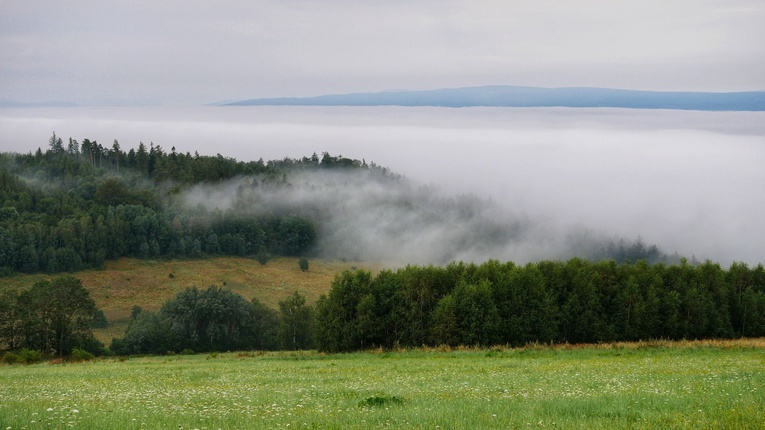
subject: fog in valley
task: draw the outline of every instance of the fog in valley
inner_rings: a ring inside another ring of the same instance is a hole
[[[153,142],[166,150],[237,158],[242,161],[308,157],[327,152],[391,169],[385,176],[379,171],[302,171],[291,175],[286,186],[266,187],[256,179],[241,178],[222,184],[197,186],[187,191],[187,204],[259,214],[275,212],[294,213],[321,220],[318,252],[332,256],[391,262],[424,264],[460,260],[481,261],[491,258],[521,262],[589,253],[611,240],[640,238],[647,244],[656,244],[665,253],[713,259],[727,265],[736,260],[754,264],[765,260],[765,198],[765,112],[701,112],[617,109],[411,108],[389,107],[214,107],[180,108],[127,108],[0,109],[0,151],[23,153],[46,147],[52,131],[62,138],[91,139],[109,147],[116,138],[124,150]]]

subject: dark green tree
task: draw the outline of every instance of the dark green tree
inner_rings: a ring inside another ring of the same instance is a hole
[[[18,294],[12,290],[5,290],[0,293],[0,350],[8,350],[13,351],[21,348],[23,339],[21,305],[18,300]]]
[[[453,295],[449,294],[440,299],[434,310],[432,315],[431,338],[434,345],[458,346],[460,342],[457,304]]]
[[[488,346],[498,343],[500,331],[500,318],[492,296],[491,285],[488,281],[483,281],[476,285],[464,283],[459,284],[452,293],[456,312],[457,332],[457,337],[460,344]]]
[[[317,326],[317,346],[319,350],[332,352],[357,350],[371,345],[370,333],[363,330],[371,329],[367,323],[368,319],[374,319],[369,313],[368,304],[361,306],[362,301],[370,294],[371,273],[363,270],[348,270],[335,277],[332,283],[332,288],[328,296],[322,296],[317,304],[316,322]],[[365,314],[360,318],[359,311],[364,310]]]
[[[316,232],[314,226],[306,219],[295,216],[290,216],[281,220],[278,227],[277,236],[278,240],[281,245],[283,253],[287,255],[298,255],[310,249],[314,244],[316,240]]]
[[[174,337],[179,340],[180,344],[176,346],[176,350],[189,349],[199,352],[249,349],[252,343],[253,331],[252,305],[241,296],[215,286],[211,286],[204,290],[198,290],[195,286],[179,293],[163,305],[160,314],[163,319],[169,321],[171,330]]]
[[[107,328],[109,325],[108,321],[105,316],[103,311],[101,309],[97,309],[94,315],[92,323],[92,327],[95,328]]]
[[[502,340],[513,345],[523,345],[529,342],[538,341],[550,341],[555,339],[558,331],[557,324],[559,315],[551,293],[548,289],[544,277],[536,265],[530,264],[522,268],[508,271],[506,277],[502,277],[492,286],[494,290],[507,290],[505,302],[497,300],[497,305],[502,321]],[[495,292],[495,297],[500,296]]]
[[[278,333],[280,349],[291,350],[310,349],[314,347],[314,342],[313,331],[314,321],[313,308],[307,305],[304,296],[296,291],[290,296],[279,302],[280,322]]]
[[[92,322],[96,309],[95,303],[79,279],[70,276],[56,277],[52,281],[42,280],[37,282],[28,290],[22,293],[19,297],[23,315],[26,347],[39,350],[45,354],[55,354],[60,357],[70,354],[74,347],[82,348],[93,345]]]
[[[119,339],[113,339],[110,348],[115,354],[122,355],[149,354],[165,354],[169,351],[173,351],[177,349],[181,341],[175,337],[170,324],[170,320],[162,318],[159,313],[151,311],[142,311],[133,314],[133,316],[123,338]]]
[[[252,302],[253,334],[252,347],[258,350],[275,350],[279,348],[278,334],[280,325],[279,312],[267,306],[253,297]]]

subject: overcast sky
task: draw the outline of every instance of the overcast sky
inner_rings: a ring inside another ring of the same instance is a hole
[[[587,86],[658,90],[720,91],[765,90],[765,4],[762,0],[590,1],[453,1],[447,0],[403,1],[336,0],[318,1],[275,0],[195,2],[173,0],[87,1],[0,0],[0,99],[29,102],[68,101],[86,105],[135,104],[195,105],[229,99],[283,96],[298,96],[398,89],[422,89],[500,84],[552,87]]]

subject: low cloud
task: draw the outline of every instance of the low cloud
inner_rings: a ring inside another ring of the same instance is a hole
[[[648,244],[656,244],[665,252],[713,259],[726,265],[735,260],[757,265],[765,255],[765,195],[758,190],[765,181],[765,145],[765,113],[721,112],[645,111],[625,109],[359,108],[203,108],[189,109],[164,108],[0,110],[0,151],[28,152],[45,146],[52,130],[62,137],[89,138],[104,143],[118,139],[123,148],[137,147],[139,140],[186,152],[233,157],[243,160],[298,158],[322,151],[377,163],[405,176],[402,182],[389,187],[375,180],[327,176],[290,176],[291,192],[260,195],[259,210],[314,211],[331,225],[323,233],[320,251],[374,258],[396,257],[414,262],[492,258],[522,260],[564,257],[590,238],[594,241],[642,238]],[[224,208],[235,204],[228,190],[251,184],[231,183],[222,190],[205,194],[205,201]],[[472,205],[474,213],[467,218],[458,208]],[[411,209],[400,205],[401,195],[415,203]]]
[[[274,183],[258,177],[240,178],[220,184],[202,184],[191,187],[185,194],[186,203],[191,207],[203,206],[210,210],[219,210],[246,215],[265,216],[271,214],[300,215],[315,221],[320,229],[316,251],[320,256],[385,262],[393,264],[442,264],[457,260],[478,262],[493,258],[520,262],[574,255],[568,239],[551,231],[550,226],[509,211],[490,201],[471,195],[450,196],[437,187],[417,185],[406,179],[377,169],[353,169],[331,170],[319,168],[293,173],[287,183]]]

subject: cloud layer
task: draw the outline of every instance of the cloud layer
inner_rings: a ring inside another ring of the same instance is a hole
[[[421,199],[426,202],[468,194],[491,201],[477,219],[526,225],[535,234],[518,238],[524,250],[500,255],[536,257],[559,247],[569,233],[588,230],[607,237],[643,238],[646,243],[655,243],[665,251],[714,259],[726,264],[736,260],[753,264],[765,260],[765,195],[758,190],[765,181],[764,159],[765,113],[643,111],[612,109],[546,109],[330,108],[208,108],[0,110],[0,150],[28,152],[46,144],[52,130],[62,137],[89,138],[110,145],[115,137],[124,148],[137,147],[139,140],[184,152],[230,156],[240,160],[298,158],[322,151],[377,163],[407,177],[414,196],[423,185],[429,191]],[[391,243],[369,236],[379,249],[403,248],[420,251],[416,243],[433,243],[444,234],[423,227],[415,230],[423,237],[397,238]],[[373,210],[358,222],[363,231],[372,223],[380,234],[396,229],[396,216]],[[350,193],[358,191],[385,201],[395,198],[359,184],[359,191],[349,186],[336,192]],[[348,199],[347,205],[374,205],[374,201]],[[303,189],[313,180],[295,180],[296,188]],[[444,217],[443,225],[459,223]],[[322,195],[308,193],[306,199]]]

